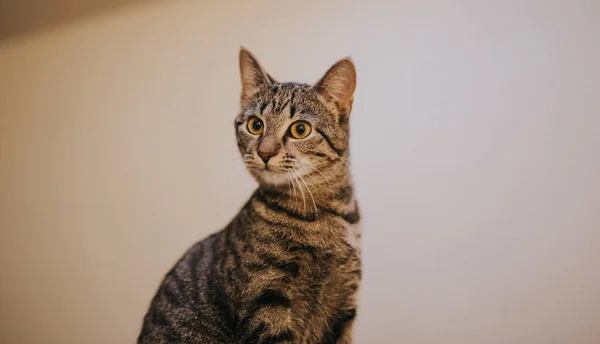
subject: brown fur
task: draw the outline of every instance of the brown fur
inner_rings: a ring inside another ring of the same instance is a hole
[[[242,48],[240,52],[240,68],[242,81],[241,110],[235,121],[239,150],[249,171],[260,185],[238,214],[226,228],[193,246],[166,276],[145,317],[138,343],[352,343],[352,328],[356,313],[358,289],[361,277],[359,213],[352,186],[348,163],[349,119],[356,79],[354,65],[349,58],[338,61],[314,86],[292,83],[279,83],[269,76],[250,52]],[[306,138],[294,139],[289,132],[290,124],[300,120],[309,124],[312,130]],[[254,116],[262,120],[263,130],[258,136],[248,130],[248,120]],[[259,156],[259,146],[264,157]]]

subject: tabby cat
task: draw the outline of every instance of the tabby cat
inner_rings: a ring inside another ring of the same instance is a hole
[[[144,319],[138,343],[205,343],[209,344],[264,343],[334,343],[343,344],[352,343],[352,329],[357,311],[357,293],[361,277],[359,212],[354,195],[348,163],[349,121],[356,81],[356,72],[352,60],[346,57],[334,64],[316,84],[280,83],[271,77],[248,50],[241,48],[239,55],[242,88],[241,97],[241,111],[234,121],[238,147],[244,162],[259,186],[234,219],[223,229],[192,246],[167,274],[157,292]]]

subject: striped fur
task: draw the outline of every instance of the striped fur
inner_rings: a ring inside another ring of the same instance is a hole
[[[240,152],[246,165],[259,186],[228,226],[191,247],[166,275],[145,316],[138,343],[196,343],[225,344],[260,343],[345,344],[352,343],[352,328],[357,312],[357,295],[361,278],[359,211],[354,195],[348,163],[349,121],[355,82],[354,66],[349,59],[340,60],[314,85],[279,83],[266,73],[252,54],[243,48],[240,53],[240,66],[242,77],[241,110],[234,123]],[[298,120],[306,121],[313,127],[310,135],[303,139],[295,139],[289,135],[289,125]],[[258,146],[266,139],[276,145],[277,153],[265,164],[257,155]],[[264,121],[264,131],[259,135],[252,135],[247,128],[247,122],[254,115]]]

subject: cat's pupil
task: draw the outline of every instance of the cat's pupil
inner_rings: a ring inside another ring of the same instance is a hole
[[[253,121],[252,125],[253,129],[253,130],[258,131],[262,128],[262,121],[261,121],[257,119],[258,120]]]
[[[301,136],[302,135],[305,133],[306,129],[304,125],[304,124],[301,123],[296,126],[296,130],[297,134]]]

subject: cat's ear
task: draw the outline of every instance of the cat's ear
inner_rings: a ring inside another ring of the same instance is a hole
[[[356,85],[356,70],[353,61],[348,57],[338,60],[313,87],[319,93],[329,101],[333,102],[337,106],[339,111],[344,115],[348,115],[352,107],[353,97]]]
[[[239,63],[242,87],[241,96],[241,104],[244,105],[254,96],[257,91],[264,87],[277,83],[271,76],[267,74],[254,55],[250,51],[241,46],[239,54]]]

